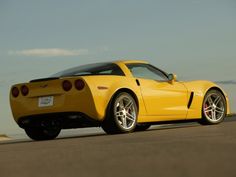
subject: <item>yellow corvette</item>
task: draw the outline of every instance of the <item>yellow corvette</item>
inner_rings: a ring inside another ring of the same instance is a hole
[[[62,129],[101,126],[105,132],[110,134],[121,133],[144,130],[148,129],[152,124],[161,123],[169,121],[179,121],[198,120],[204,124],[216,124],[222,122],[226,115],[230,113],[228,98],[224,91],[214,83],[206,81],[179,82],[174,74],[168,74],[144,61],[129,60],[112,62],[91,64],[81,66],[69,69],[55,74],[48,78],[33,80],[27,83],[23,83],[12,86],[10,94],[10,102],[13,116],[18,125],[25,130],[26,134],[31,138],[35,140],[39,140],[52,139],[56,138]]]

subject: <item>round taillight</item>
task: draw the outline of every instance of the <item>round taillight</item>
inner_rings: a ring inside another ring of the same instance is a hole
[[[22,85],[24,86],[21,86],[21,92],[23,96],[24,96],[28,95],[29,91],[29,89],[26,85]]]
[[[78,90],[82,90],[85,86],[85,84],[83,80],[79,79],[75,81],[75,88]]]
[[[19,89],[17,87],[13,87],[12,89],[12,93],[13,97],[18,97],[19,95]]]
[[[64,80],[62,84],[63,89],[66,91],[67,91],[71,90],[72,86],[72,83],[70,81],[66,80]]]

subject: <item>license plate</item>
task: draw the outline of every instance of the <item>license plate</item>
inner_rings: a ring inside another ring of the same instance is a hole
[[[38,104],[39,107],[46,107],[53,106],[54,101],[54,97],[52,96],[48,96],[46,97],[39,97]]]

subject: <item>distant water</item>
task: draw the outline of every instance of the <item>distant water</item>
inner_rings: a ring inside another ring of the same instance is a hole
[[[231,113],[236,113],[236,84],[235,84],[231,83],[233,84],[217,84],[222,87],[227,94],[229,98],[230,103]]]

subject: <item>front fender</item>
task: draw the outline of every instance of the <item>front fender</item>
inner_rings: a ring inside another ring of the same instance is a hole
[[[202,116],[202,104],[205,96],[208,91],[212,89],[216,89],[222,92],[222,93],[225,97],[227,105],[227,114],[230,114],[229,101],[227,94],[224,92],[222,88],[221,88],[216,84],[212,82],[208,81],[192,81],[188,82],[183,82],[183,83],[187,88],[189,95],[192,91],[194,94],[193,100],[191,106],[188,110],[187,119],[200,119]]]

